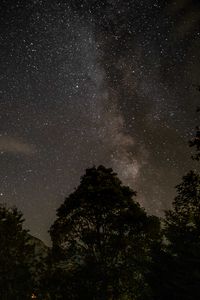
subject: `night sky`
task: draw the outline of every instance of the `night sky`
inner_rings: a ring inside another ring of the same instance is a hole
[[[157,1],[153,0],[74,0],[69,1],[25,0],[1,0],[0,5],[0,171],[0,201],[10,205],[15,205],[24,213],[27,228],[36,236],[48,242],[48,229],[55,219],[55,212],[68,194],[74,190],[86,168],[101,164],[114,169],[122,181],[138,192],[137,200],[151,213],[161,215],[163,210],[169,207],[175,193],[174,187],[181,179],[182,175],[193,167],[188,141],[194,135],[197,122],[196,108],[199,103],[200,95],[195,86],[200,83],[200,4],[198,0]]]

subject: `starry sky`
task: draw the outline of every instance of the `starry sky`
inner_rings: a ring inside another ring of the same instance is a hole
[[[195,86],[200,83],[200,4],[198,0],[71,0],[67,1],[57,0],[1,0],[0,7],[0,201],[9,205],[16,205],[24,214],[27,226],[32,234],[47,242],[49,240],[47,231],[54,220],[56,211],[66,196],[74,190],[86,168],[101,164],[114,169],[122,181],[138,192],[137,200],[151,213],[161,215],[164,209],[169,207],[175,193],[174,186],[180,181],[183,174],[195,166],[190,158],[191,150],[188,146],[188,141],[194,134],[197,121],[196,109],[200,96]]]

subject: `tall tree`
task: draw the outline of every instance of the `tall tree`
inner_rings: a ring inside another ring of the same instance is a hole
[[[188,300],[195,299],[200,292],[199,284],[200,278],[200,176],[196,169],[195,172],[191,171],[183,177],[182,182],[176,187],[177,191],[177,195],[172,204],[172,208],[165,212],[164,227],[163,233],[164,237],[164,241],[155,250],[152,257],[154,262],[149,282],[153,291],[153,299],[155,300],[164,299],[162,300],[175,299]],[[195,152],[192,156],[192,159],[198,162],[200,159],[200,129],[197,125],[195,137],[189,141],[189,146],[194,148]],[[198,108],[196,112],[200,112],[200,108]]]
[[[82,294],[82,300],[86,296],[87,299],[122,299],[123,295],[128,295],[129,299],[142,299],[147,291],[145,276],[147,272],[147,265],[150,260],[150,250],[154,239],[158,237],[159,227],[159,220],[155,217],[147,216],[146,212],[134,200],[136,193],[126,186],[123,186],[121,182],[113,171],[102,166],[87,169],[85,174],[81,179],[81,183],[73,193],[67,197],[65,201],[60,207],[57,212],[57,218],[50,230],[53,246],[53,254],[57,259],[59,267],[63,266],[64,269],[75,275],[75,280],[78,284]]]
[[[25,300],[31,298],[32,288],[32,277],[30,271],[30,267],[28,263],[28,257],[33,256],[32,249],[28,243],[28,238],[27,231],[23,229],[23,221],[22,214],[15,208],[9,208],[9,209],[2,205],[0,205],[0,299],[5,300],[9,300],[14,299],[19,300],[23,299]]]
[[[196,295],[200,295],[200,284],[199,286],[200,278],[200,179],[199,175],[192,171],[190,171],[183,179],[182,183],[177,186],[177,195],[172,204],[172,209],[166,212],[164,231],[165,237],[167,242],[165,255],[166,261],[162,260],[167,275],[165,278],[165,292],[163,289],[164,294],[168,295],[168,299],[185,300],[189,300],[196,299]],[[161,299],[166,299],[165,296]]]

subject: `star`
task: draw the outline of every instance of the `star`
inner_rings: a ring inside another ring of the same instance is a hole
[[[56,210],[67,195],[77,187],[86,168],[101,164],[114,169],[123,183],[138,191],[138,200],[149,213],[162,215],[165,208],[169,207],[175,195],[174,187],[184,173],[193,167],[188,141],[194,134],[198,119],[196,112],[199,100],[198,82],[200,66],[199,57],[199,14],[200,4],[193,0],[188,7],[186,2],[176,1],[161,2],[150,0],[147,6],[145,1],[96,1],[62,1],[56,0],[54,4],[44,1],[34,1],[34,10],[31,1],[19,7],[17,0],[11,5],[4,1],[0,4],[1,27],[0,32],[0,117],[1,121],[0,134],[0,157],[1,199],[11,206],[17,206],[24,214],[27,226],[33,235],[40,236],[44,241],[49,241],[48,228],[55,218]]]

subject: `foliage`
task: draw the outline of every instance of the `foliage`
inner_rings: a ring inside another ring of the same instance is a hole
[[[48,276],[47,267],[48,269],[48,256],[50,252],[50,250],[42,241],[37,238],[32,236],[33,235],[28,235],[29,239],[28,240],[28,246],[29,244],[33,251],[34,252],[29,255],[27,260],[28,260],[29,269],[31,273],[33,281],[32,284],[32,290],[35,296],[36,295],[37,295],[37,299],[41,299],[44,300],[42,293],[41,286],[42,288],[42,281],[44,280],[44,276]]]
[[[154,240],[159,236],[159,220],[155,217],[147,216],[144,210],[133,199],[137,194],[128,187],[124,186],[113,171],[102,166],[97,168],[86,169],[86,174],[81,178],[81,182],[77,189],[69,196],[57,211],[57,219],[51,227],[50,232],[53,244],[53,256],[58,265],[63,264],[66,274],[74,274],[70,280],[75,281],[78,287],[76,290],[82,291],[82,299],[95,299],[123,299],[123,297],[128,295],[129,299],[142,299],[148,290],[145,280],[145,276],[148,271],[147,265],[150,263],[150,250]]]
[[[9,300],[14,299],[19,300],[24,299],[29,299],[32,291],[32,278],[29,267],[28,262],[28,258],[33,255],[32,251],[32,247],[28,244],[28,238],[27,231],[23,229],[23,221],[22,215],[16,208],[8,209],[2,205],[0,207],[0,239],[1,243],[0,252],[0,300]]]
[[[170,248],[172,252],[179,252],[183,250],[183,247],[186,248],[190,245],[197,242],[200,232],[200,176],[191,170],[187,175],[183,177],[182,183],[177,186],[177,190],[178,194],[173,203],[173,209],[166,212],[166,226],[165,233],[167,237],[170,242]]]
[[[160,250],[155,261],[157,262],[155,271],[158,281],[158,287],[154,286],[154,291],[157,296],[154,299],[190,300],[195,299],[200,292],[200,288],[199,284],[200,278],[200,179],[199,175],[192,171],[183,177],[182,183],[177,186],[177,195],[172,204],[172,209],[167,211],[165,216],[164,233],[166,241],[164,249]]]

